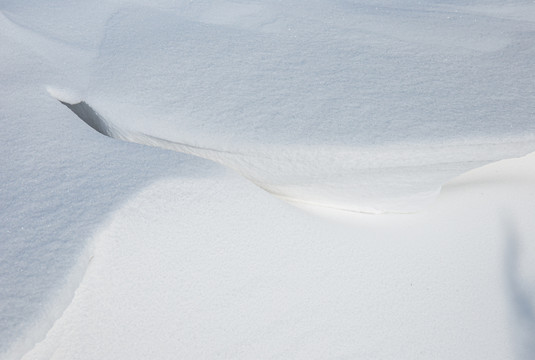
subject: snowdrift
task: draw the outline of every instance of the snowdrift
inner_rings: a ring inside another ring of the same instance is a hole
[[[86,106],[101,114],[96,131],[121,139],[185,152],[213,160],[233,169],[266,190],[288,200],[356,211],[375,212],[412,212],[422,209],[434,199],[443,183],[468,170],[500,159],[523,156],[535,149],[535,130],[531,67],[533,55],[530,22],[506,20],[473,14],[474,8],[464,15],[457,13],[464,8],[433,4],[423,9],[409,6],[404,12],[386,5],[373,7],[360,2],[346,3],[315,2],[304,7],[297,2],[278,3],[269,1],[238,4],[216,2],[172,10],[142,7],[120,8],[108,19],[87,86],[73,90],[85,102],[69,105],[81,114]],[[381,27],[371,28],[372,21],[397,28],[388,33]],[[222,15],[213,18],[220,8],[226,8]],[[411,11],[410,22],[406,21],[406,11]]]
[[[515,140],[486,138],[486,143],[473,139],[469,142],[450,141],[441,144],[409,143],[397,145],[343,147],[343,146],[264,145],[245,147],[236,146],[222,150],[183,143],[118,128],[111,122],[105,119],[84,101],[72,104],[59,100],[95,130],[107,136],[123,140],[190,154],[218,162],[232,169],[270,193],[291,202],[309,204],[342,210],[376,213],[389,212],[415,212],[430,204],[438,194],[442,184],[460,174],[494,161],[524,155],[533,150],[535,143],[530,137],[518,136]]]
[[[403,1],[309,1],[247,0],[167,1],[3,1],[0,5],[0,140],[2,150],[0,183],[0,358],[131,358],[139,354],[159,358],[315,358],[533,358],[533,233],[533,157],[495,164],[472,173],[464,172],[498,160],[522,156],[535,150],[535,71],[535,7],[531,1]],[[307,210],[295,209],[200,157],[222,164],[272,194]],[[174,152],[110,140],[93,132],[56,100],[60,101],[94,129],[113,138],[168,149]],[[158,310],[151,294],[163,294]],[[389,213],[375,218],[358,212]],[[443,197],[432,203],[444,183]]]

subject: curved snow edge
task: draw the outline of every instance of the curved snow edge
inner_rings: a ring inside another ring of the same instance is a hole
[[[471,142],[453,141],[446,143],[388,145],[376,147],[365,146],[357,147],[329,146],[311,147],[295,146],[277,147],[260,145],[246,149],[219,149],[168,140],[155,136],[117,127],[84,101],[72,103],[61,98],[56,98],[92,128],[104,135],[117,139],[189,154],[214,161],[234,170],[264,190],[290,203],[325,207],[348,211],[378,214],[385,213],[415,213],[429,206],[439,194],[443,184],[468,171],[496,161],[527,155],[535,149],[535,139],[530,138],[500,139],[475,139]]]
[[[8,360],[20,359],[34,348],[39,342],[43,341],[58,319],[60,319],[73,300],[76,292],[83,280],[89,266],[94,253],[94,244],[87,245],[85,250],[79,255],[72,268],[65,278],[63,284],[50,295],[47,304],[43,306],[43,309],[38,319],[36,319],[26,332],[11,344],[8,349],[4,354],[0,354],[0,358]]]

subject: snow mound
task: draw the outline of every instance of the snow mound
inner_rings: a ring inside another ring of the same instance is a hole
[[[534,23],[511,19],[498,19],[479,14],[472,8],[460,17],[461,7],[432,4],[426,7],[411,3],[404,11],[387,3],[372,7],[361,1],[329,3],[318,1],[304,7],[296,1],[234,2],[211,1],[172,9],[140,6],[123,7],[113,13],[104,26],[104,34],[93,63],[88,83],[79,89],[85,96],[78,109],[89,105],[107,123],[101,132],[126,140],[185,152],[213,160],[233,169],[268,191],[285,199],[355,211],[376,212],[414,212],[428,205],[446,181],[470,169],[501,159],[522,156],[535,150],[535,134],[532,60],[535,54],[531,32],[535,30]],[[89,125],[103,124],[87,118]]]

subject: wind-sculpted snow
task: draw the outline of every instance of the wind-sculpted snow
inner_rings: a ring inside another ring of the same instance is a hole
[[[91,259],[94,235],[102,232],[103,242],[119,240],[105,259],[91,261],[104,266],[88,272],[116,284],[107,271],[117,251],[128,257],[131,237],[140,239],[139,255],[127,261],[152,269],[147,284],[159,277],[161,289],[143,288],[150,304],[176,271],[175,264],[190,264],[174,257],[164,274],[159,257],[143,257],[148,251],[158,251],[157,240],[166,242],[169,255],[181,255],[183,244],[202,244],[188,260],[206,265],[206,277],[186,271],[182,280],[210,284],[219,269],[204,254],[227,255],[229,264],[241,265],[237,252],[255,268],[248,251],[257,249],[264,274],[238,270],[246,290],[253,279],[265,279],[269,286],[258,296],[260,307],[273,305],[274,313],[266,312],[266,322],[294,308],[303,309],[299,319],[315,318],[321,308],[325,318],[315,320],[316,339],[301,343],[312,327],[305,321],[297,333],[287,324],[299,324],[290,315],[259,335],[258,351],[246,353],[245,358],[261,358],[266,347],[285,358],[284,348],[297,346],[303,358],[328,358],[334,348],[350,359],[354,344],[368,343],[360,349],[364,357],[399,358],[399,349],[408,349],[407,358],[417,358],[422,344],[433,355],[458,351],[458,358],[475,358],[483,347],[490,358],[510,358],[506,312],[499,281],[500,244],[488,245],[488,237],[499,220],[493,215],[502,203],[515,208],[512,216],[522,253],[533,232],[532,176],[519,175],[533,160],[523,159],[518,167],[503,173],[521,177],[498,183],[491,172],[481,186],[497,185],[481,196],[472,180],[447,188],[438,203],[417,215],[373,217],[328,209],[329,213],[363,219],[346,239],[349,246],[329,262],[324,256],[337,241],[337,224],[316,232],[315,219],[226,173],[219,165],[185,155],[111,140],[91,131],[45,91],[66,105],[97,131],[118,139],[194,154],[226,165],[274,195],[290,201],[365,212],[416,211],[427,205],[450,178],[482,164],[535,151],[535,71],[535,4],[531,1],[471,1],[257,0],[69,0],[5,0],[0,3],[0,165],[0,358],[18,358],[46,335],[54,323],[65,323],[64,314]],[[124,318],[143,324],[152,319],[146,343],[125,335],[116,351],[107,352],[97,317],[82,296],[79,319],[92,318],[96,324],[75,346],[69,328],[59,336],[63,351],[54,340],[44,346],[46,355],[28,358],[133,358],[123,351],[132,343],[157,349],[151,336],[170,339],[174,346],[161,348],[160,358],[176,357],[176,350],[220,354],[212,344],[200,344],[199,352],[167,337],[172,332],[160,322],[175,311],[192,315],[175,323],[193,338],[213,328],[213,317],[195,312],[173,298],[189,292],[187,288],[172,292],[161,319],[148,308],[135,313],[126,305],[121,322],[111,315],[107,335],[127,329]],[[222,320],[220,328],[231,337],[214,336],[231,355],[257,325],[221,307],[202,291],[190,303],[204,302],[220,319],[242,322],[244,332],[232,333]],[[507,274],[515,314],[532,319],[526,304],[533,299],[528,276],[511,268]],[[286,279],[288,273],[308,279],[297,294],[291,282],[279,299],[291,299],[291,309],[261,302],[276,292],[278,280],[270,282],[272,266]],[[107,232],[108,219],[144,187],[166,206],[152,199],[137,201],[124,218],[138,225]],[[316,259],[307,257],[301,274],[293,267],[311,241],[321,243]],[[234,274],[213,287],[215,294],[234,292]],[[278,267],[263,256],[274,244],[287,267]],[[355,317],[350,308],[357,303],[366,315],[372,307],[376,316]],[[311,289],[318,292],[313,308],[302,307]],[[319,282],[338,285],[323,288],[308,274],[329,274]],[[437,315],[421,317],[423,298]],[[418,218],[423,222],[396,229],[387,218],[405,224]],[[532,322],[517,318],[523,335],[532,329]],[[149,217],[161,219],[161,225],[149,230],[145,223]],[[438,299],[449,299],[458,296],[447,313]],[[475,317],[465,325],[458,321],[459,311]],[[382,255],[394,242],[398,248],[387,261]],[[527,274],[533,274],[530,258],[521,256]],[[97,285],[89,294],[116,294]],[[384,308],[390,309],[393,321],[382,323]],[[150,188],[164,177],[173,186]],[[128,280],[134,269],[117,264]],[[391,264],[415,266],[405,274]],[[376,248],[377,232],[382,231],[383,248]],[[381,263],[382,276],[367,279]],[[406,314],[399,301],[416,306]],[[119,290],[117,301],[134,300]],[[343,303],[328,294],[347,294]],[[465,207],[467,197],[482,204]],[[282,342],[273,343],[270,334],[280,334]],[[441,287],[432,296],[426,284]],[[421,275],[419,287],[411,288],[416,275]],[[246,314],[253,320],[258,313],[252,307]],[[360,225],[378,225],[367,233]],[[348,274],[344,264],[358,266]],[[218,249],[220,236],[228,240]],[[355,297],[341,288],[355,289]],[[428,246],[430,257],[419,251]],[[90,349],[104,351],[96,357]],[[436,225],[441,236],[437,247]],[[204,236],[196,230],[211,229]]]
[[[84,101],[103,115],[107,124],[116,129],[114,137],[186,152],[217,161],[235,170],[268,191],[286,199],[357,211],[382,212],[411,212],[422,208],[436,196],[442,184],[459,174],[492,161],[524,155],[535,149],[535,134],[532,60],[535,55],[533,22],[498,19],[477,14],[475,10],[460,15],[462,8],[434,5],[399,9],[387,4],[373,7],[359,2],[311,3],[304,9],[297,3],[231,3],[215,1],[169,11],[142,7],[117,10],[109,20],[87,89],[74,89],[84,95]]]
[[[73,104],[61,101],[91,127],[104,135],[123,140],[191,154],[215,161],[233,169],[269,192],[286,200],[347,210],[370,212],[382,212],[386,211],[409,212],[418,210],[434,199],[443,183],[457,175],[490,162],[527,153],[534,147],[534,142],[529,140],[512,142],[499,141],[479,143],[474,140],[470,143],[414,144],[399,146],[373,146],[363,147],[284,145],[234,146],[223,150],[174,141],[118,128],[83,101]]]

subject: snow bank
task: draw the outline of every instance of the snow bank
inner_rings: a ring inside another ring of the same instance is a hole
[[[532,59],[534,55],[530,32],[535,30],[532,22],[491,18],[472,13],[459,14],[462,8],[433,5],[422,8],[414,5],[405,10],[388,5],[372,7],[360,2],[349,3],[313,2],[304,9],[298,2],[241,4],[216,1],[194,11],[196,5],[175,11],[143,7],[130,7],[119,10],[110,17],[89,84],[83,91],[87,103],[115,128],[115,137],[190,153],[217,161],[235,170],[266,190],[287,199],[350,210],[376,212],[412,212],[421,209],[432,201],[443,183],[467,170],[504,158],[523,156],[535,149],[535,134]],[[227,10],[215,17],[222,7]]]

